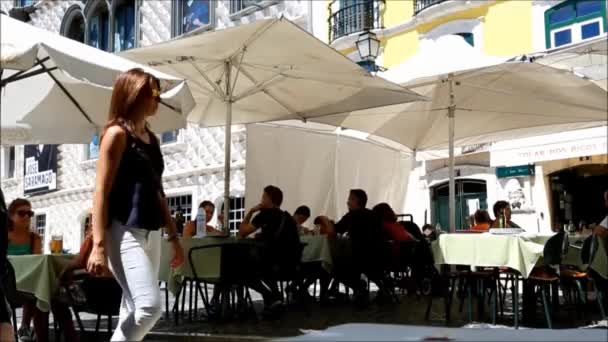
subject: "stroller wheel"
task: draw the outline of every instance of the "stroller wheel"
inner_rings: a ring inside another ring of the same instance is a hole
[[[431,294],[432,290],[432,280],[429,278],[426,277],[422,279],[421,284],[421,291],[423,295],[427,296]]]

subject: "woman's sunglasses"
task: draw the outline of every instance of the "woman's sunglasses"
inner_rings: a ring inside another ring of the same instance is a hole
[[[33,211],[29,210],[18,210],[17,213],[20,217],[24,217],[27,216],[31,218],[36,214]]]

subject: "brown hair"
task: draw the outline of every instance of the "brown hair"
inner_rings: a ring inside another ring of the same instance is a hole
[[[391,208],[389,204],[385,203],[380,203],[373,208],[373,212],[383,221],[390,222],[397,222],[397,218],[395,213],[393,209]]]
[[[489,223],[493,222],[492,221],[489,214],[486,210],[477,210],[474,215],[474,219],[476,224]]]
[[[8,224],[8,229],[12,231],[14,223],[11,218],[12,216],[16,214],[18,208],[25,206],[27,206],[31,207],[31,204],[29,200],[22,198],[17,198],[11,202],[8,208],[8,217],[9,215]]]
[[[134,109],[144,105],[146,100],[150,97],[160,100],[160,81],[154,76],[140,68],[134,68],[120,74],[117,78],[114,84],[109,112],[108,121],[101,136],[102,138],[108,128],[117,124],[124,127],[134,133],[134,123],[137,118],[134,116],[138,113]]]
[[[271,185],[268,186],[264,188],[264,193],[266,193],[270,198],[274,206],[279,207],[280,207],[283,201],[283,193],[278,187]]]

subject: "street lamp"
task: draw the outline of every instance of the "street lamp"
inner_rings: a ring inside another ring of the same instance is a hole
[[[376,65],[375,61],[379,53],[380,45],[380,41],[375,34],[368,29],[367,29],[362,33],[360,34],[356,42],[357,48],[361,61],[357,63],[366,69],[371,72],[376,72],[385,69]]]

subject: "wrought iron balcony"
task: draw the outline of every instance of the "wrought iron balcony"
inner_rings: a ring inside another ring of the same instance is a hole
[[[332,42],[337,39],[355,33],[362,32],[368,29],[377,29],[382,28],[381,4],[384,4],[384,0],[357,0],[353,1],[333,0],[328,8],[333,9],[335,3],[340,3],[340,9],[331,13],[329,20],[329,41]]]
[[[417,14],[422,11],[430,7],[438,4],[448,0],[414,0],[414,13]]]

